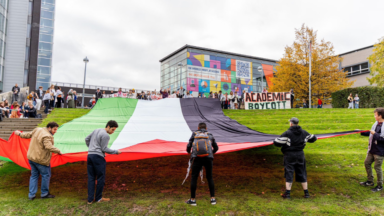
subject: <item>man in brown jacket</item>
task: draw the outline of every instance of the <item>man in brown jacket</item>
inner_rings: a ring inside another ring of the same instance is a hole
[[[31,173],[28,199],[32,200],[36,197],[36,193],[38,189],[38,180],[40,175],[42,176],[41,187],[41,198],[54,198],[55,196],[49,193],[49,186],[51,174],[51,169],[50,164],[52,152],[61,155],[61,151],[57,148],[54,147],[54,138],[53,136],[56,132],[59,126],[56,122],[49,122],[46,128],[37,128],[30,132],[21,133],[20,131],[15,131],[15,134],[25,139],[31,139],[27,155],[28,160],[31,167]]]

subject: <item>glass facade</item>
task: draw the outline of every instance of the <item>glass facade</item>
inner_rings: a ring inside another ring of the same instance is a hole
[[[43,86],[44,89],[46,89],[50,86],[51,78],[52,59],[53,43],[54,26],[55,8],[55,0],[42,0],[41,6],[40,29],[39,40],[38,57],[37,76],[37,80],[36,87]]]
[[[7,30],[7,18],[8,4],[8,0],[0,0],[0,91],[4,90],[3,89],[3,78],[4,64],[4,60],[6,41],[5,41]]]
[[[207,95],[211,92],[215,93],[221,90],[223,93],[236,92],[240,95],[243,90],[250,92],[262,92],[263,88],[269,88],[272,84],[271,79],[273,76],[274,66],[278,64],[274,62],[268,62],[256,59],[214,52],[191,48],[186,48],[161,63],[160,83],[161,89],[171,89],[171,91],[177,91],[181,85],[195,96],[202,92]]]

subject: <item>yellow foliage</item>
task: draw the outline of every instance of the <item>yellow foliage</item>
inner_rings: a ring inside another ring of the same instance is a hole
[[[384,86],[384,37],[379,40],[379,43],[375,44],[374,46],[373,53],[368,59],[370,63],[371,67],[370,68],[370,74],[373,78],[367,78],[367,79],[371,85],[373,84],[377,84],[377,86],[382,87]]]
[[[331,42],[327,42],[323,39],[320,41],[317,40],[317,33],[303,24],[300,29],[295,29],[296,38],[292,46],[286,46],[284,57],[280,59],[279,64],[276,68],[276,72],[274,78],[272,79],[273,85],[270,91],[277,92],[286,92],[294,88],[295,98],[294,107],[297,103],[301,103],[304,98],[308,103],[309,97],[309,44],[312,40],[312,74],[311,79],[312,105],[317,104],[317,97],[320,97],[325,104],[330,102],[331,93],[352,86],[353,82],[346,77],[346,73],[339,69],[339,64],[342,60],[341,57],[335,55],[333,45]],[[300,98],[300,101],[295,100]]]

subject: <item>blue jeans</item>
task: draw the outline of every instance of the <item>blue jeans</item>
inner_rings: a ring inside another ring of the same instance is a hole
[[[105,158],[99,155],[91,154],[87,156],[87,161],[88,183],[88,202],[98,201],[102,198],[102,194],[105,182],[106,167],[106,163]],[[95,197],[95,181],[97,178],[96,195]]]
[[[48,110],[50,106],[50,101],[49,100],[45,100],[44,103],[45,108],[44,113],[47,114],[48,112]]]
[[[317,108],[322,108],[322,104],[320,106],[319,104]]]
[[[28,197],[31,198],[35,197],[38,189],[38,180],[40,175],[42,176],[41,187],[41,197],[43,197],[49,194],[49,188],[51,173],[51,167],[42,165],[29,160],[29,163],[31,167],[31,173],[29,189],[29,193]]]
[[[358,109],[359,108],[359,104],[356,104],[355,102],[355,108]]]

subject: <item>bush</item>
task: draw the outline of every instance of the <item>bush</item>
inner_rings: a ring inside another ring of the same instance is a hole
[[[371,108],[384,107],[384,87],[379,87],[365,86],[363,87],[349,88],[345,89],[332,93],[332,107],[335,108],[347,108],[348,106],[348,102],[347,98],[351,92],[354,98],[357,93],[360,99],[359,104],[360,109],[361,108]]]

